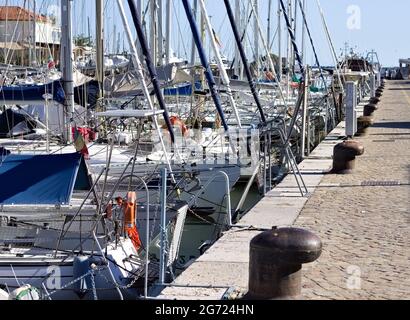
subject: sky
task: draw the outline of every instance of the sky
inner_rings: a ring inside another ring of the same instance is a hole
[[[320,0],[336,52],[340,55],[346,46],[362,54],[375,50],[382,65],[387,66],[397,66],[399,58],[410,57],[410,41],[406,40],[408,15],[410,11],[410,0]],[[307,6],[306,10],[308,22],[321,65],[332,65],[333,61],[317,5],[317,0],[306,0]],[[222,53],[231,58],[234,46],[233,36],[222,0],[206,0],[207,8],[214,28],[222,42]],[[183,58],[190,58],[190,31],[181,1],[177,0],[172,0],[174,11],[172,21],[172,48]],[[88,34],[88,19],[91,26],[91,34],[94,34],[95,14],[95,2],[91,0],[74,0],[74,12],[73,17],[75,34]],[[114,48],[114,31],[120,34],[122,50],[124,34],[116,0],[104,0],[105,6],[105,21],[106,43],[110,48]],[[58,11],[59,0],[36,0],[36,8],[43,13]],[[265,31],[267,27],[268,7],[269,0],[259,0],[260,12],[259,16]],[[271,0],[273,9],[271,19],[273,35],[277,29],[277,10],[278,0]],[[314,57],[309,43],[307,41],[306,50],[306,63],[314,65]],[[301,45],[301,27],[302,19],[298,10],[297,22],[299,26],[297,37],[299,48]],[[0,5],[23,4],[25,0],[0,0]],[[272,52],[277,52],[278,45],[275,38]],[[240,0],[244,7],[250,0]],[[250,49],[253,40],[249,39],[247,43]],[[26,0],[33,7],[34,0]],[[282,21],[283,34],[285,36],[284,21]],[[128,13],[127,1],[124,1],[125,8]],[[285,55],[285,42],[283,42],[283,55]],[[236,1],[231,0],[232,7]],[[142,0],[146,5],[148,0]]]

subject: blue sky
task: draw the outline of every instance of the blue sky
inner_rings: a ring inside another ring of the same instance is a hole
[[[337,53],[339,54],[347,42],[359,52],[364,53],[373,49],[377,51],[382,64],[388,66],[398,65],[398,58],[410,57],[410,42],[404,34],[407,34],[408,15],[410,11],[410,0],[320,0]],[[212,22],[223,44],[223,53],[230,56],[234,46],[232,33],[228,23],[225,8],[221,0],[206,0],[208,12],[212,18]],[[308,20],[321,63],[326,66],[333,63],[315,0],[307,0],[307,8]],[[189,55],[190,45],[189,29],[182,5],[180,0],[173,0],[175,11],[173,17],[173,33],[172,42],[174,50],[184,56]],[[94,32],[95,13],[93,0],[74,0],[74,33],[87,33],[87,21],[90,17],[92,33]],[[105,16],[106,28],[106,43],[113,47],[114,24],[117,32],[123,33],[121,22],[115,0],[105,0],[106,6]],[[360,29],[348,29],[348,22],[351,17],[351,10],[360,9]],[[44,12],[53,5],[58,5],[60,0],[37,0],[37,8]],[[260,6],[260,18],[266,29],[268,0],[259,0]],[[277,0],[272,0],[275,12],[272,17],[272,29],[276,31],[277,19],[276,14]],[[23,4],[24,0],[0,0],[0,5],[11,4]],[[312,51],[308,44],[306,56],[308,64],[314,64]],[[276,41],[273,50],[277,51]],[[124,2],[125,8],[128,9],[125,0]],[[300,24],[301,18],[299,14],[298,19]],[[249,0],[240,0],[245,3]],[[235,1],[231,0],[233,6]]]

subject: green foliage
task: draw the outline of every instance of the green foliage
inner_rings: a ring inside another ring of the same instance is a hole
[[[90,38],[92,37],[88,37],[83,34],[81,34],[74,37],[74,44],[77,46],[87,46],[92,47],[94,44],[92,39]]]

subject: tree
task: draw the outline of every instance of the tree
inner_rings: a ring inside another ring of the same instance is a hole
[[[92,47],[94,44],[91,38],[92,37],[87,37],[83,34],[81,34],[74,37],[74,44],[77,46],[85,46]]]

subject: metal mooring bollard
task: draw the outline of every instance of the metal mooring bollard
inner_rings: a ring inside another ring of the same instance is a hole
[[[375,104],[375,105],[379,103],[380,102],[380,98],[372,97],[374,98],[370,98],[369,103],[371,104]]]
[[[371,116],[374,112],[375,110],[376,112],[377,108],[376,104],[372,103],[370,103],[364,106],[364,108],[363,115],[366,116]]]
[[[338,173],[342,174],[351,173],[355,166],[355,162],[356,156],[360,156],[364,153],[364,149],[363,145],[359,142],[355,140],[348,140],[338,144],[334,147],[333,166],[332,173]]]
[[[356,134],[357,136],[364,135],[369,127],[373,125],[374,123],[374,121],[372,117],[368,116],[362,116],[357,119],[357,129],[358,129]]]
[[[273,227],[272,230],[266,231],[258,235],[252,239],[250,245],[249,290],[244,299],[254,300],[255,299],[267,300],[276,299],[301,299],[301,288],[302,264],[315,261],[320,255],[322,251],[322,244],[320,238],[316,235],[306,230],[297,228],[279,228]]]

